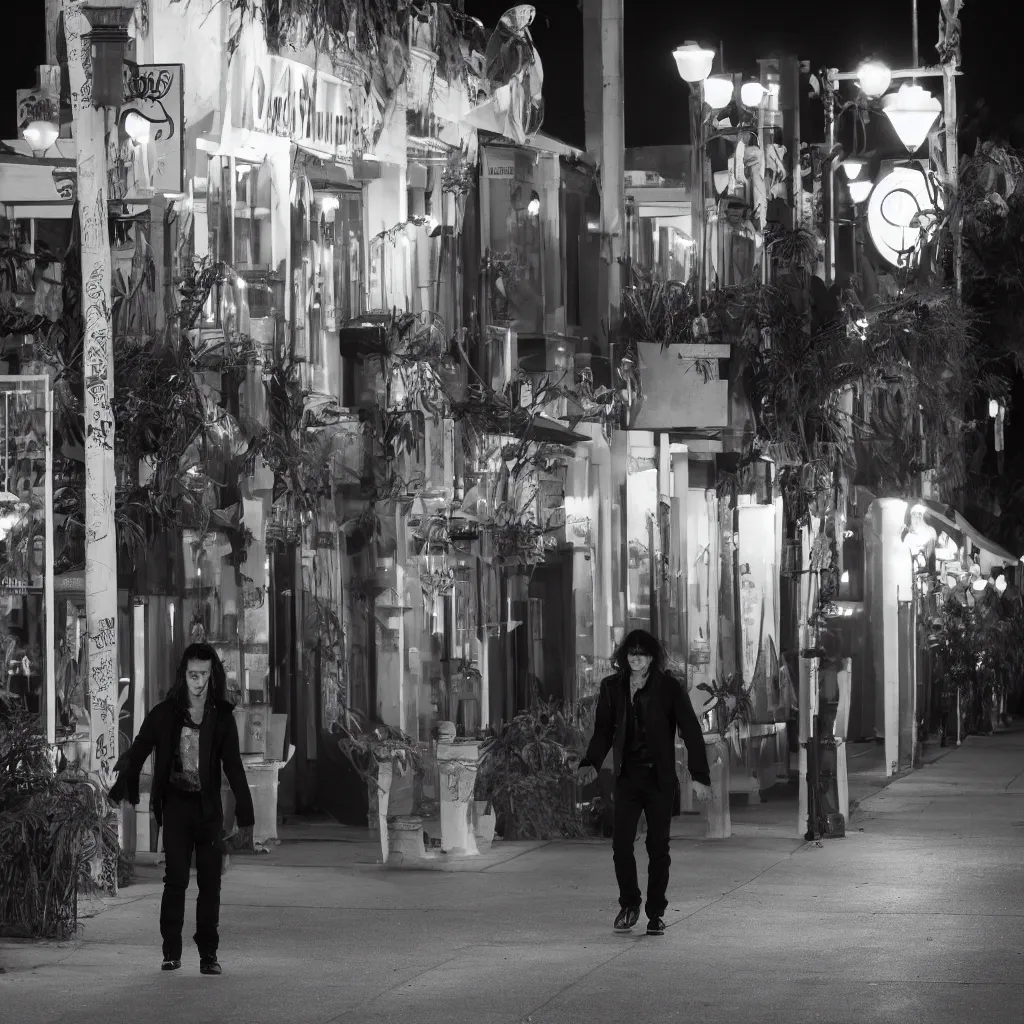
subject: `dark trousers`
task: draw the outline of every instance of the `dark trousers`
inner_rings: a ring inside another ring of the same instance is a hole
[[[663,792],[658,786],[656,770],[652,767],[631,766],[627,764],[616,783],[614,811],[613,852],[620,907],[640,907],[641,901],[634,847],[641,812],[645,813],[647,822],[646,845],[649,859],[646,910],[648,918],[662,917],[667,907],[666,893],[669,879],[670,858],[669,845],[674,791]]]
[[[165,861],[164,889],[160,908],[160,926],[164,959],[181,959],[186,890],[189,882],[191,861],[194,851],[198,891],[195,940],[201,956],[216,955],[219,942],[218,930],[222,865],[222,853],[220,839],[221,821],[204,817],[201,794],[185,794],[171,787],[164,806],[162,820]]]

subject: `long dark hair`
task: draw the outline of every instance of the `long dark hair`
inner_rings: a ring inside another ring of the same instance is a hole
[[[652,657],[652,662],[650,668],[650,673],[664,674],[666,662],[664,651],[659,641],[651,634],[644,630],[633,630],[628,634],[620,645],[615,649],[612,659],[613,664],[620,676],[628,676],[630,672],[627,654],[631,650],[640,649]]]
[[[187,683],[187,666],[190,661],[211,662],[211,672],[206,700],[206,707],[213,708],[217,702],[226,700],[226,673],[220,658],[212,646],[204,642],[191,643],[183,653],[176,672],[175,681],[168,697],[182,713],[186,713],[190,707]]]

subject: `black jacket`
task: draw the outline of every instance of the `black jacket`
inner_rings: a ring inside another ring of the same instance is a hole
[[[223,819],[221,792],[221,765],[235,797],[237,825],[246,827],[254,824],[253,804],[241,759],[237,729],[233,715],[233,706],[225,701],[216,701],[215,714],[205,714],[199,733],[199,768],[204,815],[208,820]],[[173,702],[165,700],[153,708],[146,717],[131,747],[116,763],[115,770],[120,776],[110,792],[110,799],[115,803],[127,798],[132,805],[139,803],[139,776],[149,754],[155,750],[151,808],[159,826],[162,821],[162,810],[183,724],[183,714]]]
[[[658,784],[662,792],[669,792],[675,785],[675,736],[678,731],[685,744],[688,755],[688,771],[695,781],[710,785],[710,771],[701,727],[688,695],[672,675],[652,672],[649,684],[652,688],[645,722],[647,745],[656,765]],[[591,766],[599,771],[609,750],[614,750],[614,767],[616,778],[621,774],[629,708],[629,674],[609,676],[602,681],[595,716],[594,732],[581,766]]]

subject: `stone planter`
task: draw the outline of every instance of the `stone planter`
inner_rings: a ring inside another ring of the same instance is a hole
[[[410,861],[421,861],[430,859],[431,855],[427,852],[424,842],[424,824],[421,817],[413,815],[397,815],[388,820],[387,829],[389,850],[387,860],[388,865],[399,866]]]
[[[472,799],[476,781],[479,744],[475,742],[448,743],[439,741],[436,754],[440,779],[440,812],[443,852],[470,855],[478,853],[471,821]]]
[[[706,838],[713,839],[722,839],[731,837],[731,817],[729,803],[730,770],[728,742],[723,738],[715,734],[705,736],[705,740],[711,777],[712,799],[707,805]]]

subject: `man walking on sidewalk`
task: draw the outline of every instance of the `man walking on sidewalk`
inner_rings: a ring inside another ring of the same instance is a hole
[[[222,765],[235,798],[236,815],[244,846],[251,848],[255,812],[241,759],[233,707],[226,699],[226,673],[216,651],[207,643],[192,643],[183,653],[174,685],[166,699],[154,707],[146,717],[133,744],[114,766],[119,775],[108,796],[112,804],[127,799],[132,805],[139,803],[139,776],[149,754],[156,749],[150,806],[158,825],[162,827],[165,858],[164,892],[159,912],[163,951],[162,971],[180,969],[186,893],[194,851],[198,891],[195,940],[199,950],[201,974],[218,975],[222,970],[217,958],[221,877],[223,868],[221,778]]]
[[[613,856],[621,909],[614,922],[614,929],[628,932],[638,921],[641,901],[634,847],[641,812],[646,815],[649,865],[646,908],[649,935],[664,935],[670,862],[669,843],[675,785],[675,737],[678,732],[686,745],[694,795],[701,802],[711,799],[710,774],[701,726],[682,684],[665,671],[662,647],[651,634],[638,629],[627,636],[612,658],[618,673],[603,680],[596,709],[594,734],[579,768],[600,769],[610,749],[614,751],[615,792],[614,797]]]

